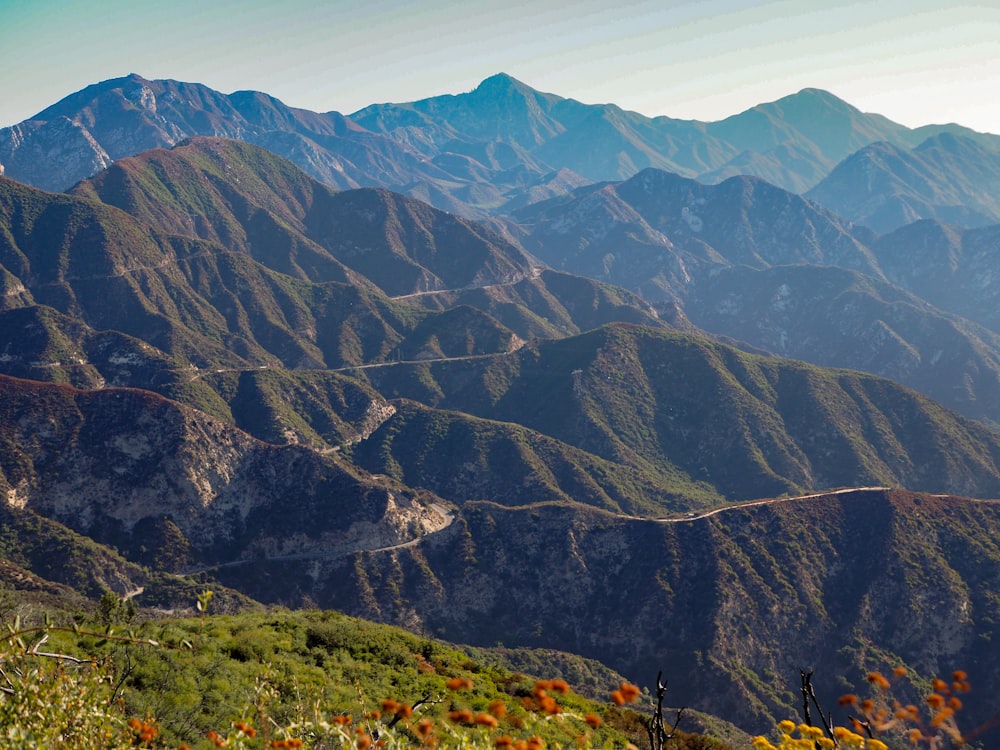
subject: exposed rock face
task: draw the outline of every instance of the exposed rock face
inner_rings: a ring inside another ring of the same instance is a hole
[[[337,554],[355,549],[387,546],[409,541],[415,534],[441,527],[441,512],[427,508],[414,493],[387,480],[372,481],[331,457],[297,446],[267,445],[222,422],[147,392],[123,389],[89,392],[1,377],[4,443],[13,448],[4,452],[2,483],[8,505],[34,510],[95,537],[127,546],[141,521],[169,518],[192,548],[195,561],[230,561],[252,554]]]
[[[2,173],[49,191],[58,191],[70,186],[80,179],[81,175],[89,176],[109,166],[114,161],[83,125],[62,115],[46,123],[28,122],[0,131],[0,159],[5,165]]]

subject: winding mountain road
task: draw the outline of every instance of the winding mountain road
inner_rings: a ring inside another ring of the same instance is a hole
[[[219,569],[236,567],[253,563],[265,562],[310,561],[335,559],[349,555],[359,551],[372,552],[378,552],[402,549],[415,546],[423,540],[446,529],[453,523],[455,514],[448,508],[437,503],[430,503],[429,507],[440,515],[444,524],[439,528],[431,532],[397,544],[373,548],[357,548],[344,551],[314,551],[267,557],[261,557],[241,559],[209,565],[187,570],[176,575],[183,577]]]
[[[315,551],[261,558],[242,559],[204,566],[186,571],[177,575],[183,577],[219,569],[236,567],[252,563],[269,562],[331,560],[351,554],[357,551],[374,552],[384,552],[414,547],[426,539],[447,529],[454,522],[455,512],[437,503],[433,503],[429,506],[442,517],[444,524],[434,531],[402,543],[374,548],[364,548],[333,552],[325,551]],[[684,523],[697,521],[730,511],[765,505],[774,505],[791,502],[872,491],[887,491],[894,488],[886,486],[867,486],[861,487],[843,488],[788,497],[762,499],[742,502],[702,512],[667,518],[655,518],[622,514],[613,514],[616,518],[657,523]],[[967,498],[976,502],[994,504],[1000,503],[1000,499],[987,499]],[[943,498],[952,496],[948,494],[934,494],[930,496]]]
[[[778,504],[788,502],[812,499],[830,496],[870,491],[886,491],[893,488],[885,486],[869,486],[863,487],[846,488],[812,493],[792,497],[770,498],[742,502],[698,513],[689,514],[683,517],[663,518],[652,519],[648,517],[624,515],[620,516],[632,520],[649,520],[661,523],[673,523],[694,521],[710,517],[724,512],[757,506]]]
[[[430,290],[392,296],[391,299],[396,300],[401,300],[415,297],[432,295],[437,294],[460,293],[468,291],[514,286],[528,279],[536,279],[541,276],[546,267],[542,266],[532,266],[529,273],[512,281],[478,286],[473,286],[451,289],[446,289]]]
[[[437,503],[433,503],[429,506],[439,514],[444,522],[442,526],[434,531],[401,543],[373,548],[362,548],[345,551],[313,551],[269,557],[242,559],[202,566],[177,574],[181,576],[188,576],[219,569],[237,567],[253,563],[328,560],[346,556],[357,551],[376,552],[384,552],[414,547],[426,539],[445,530],[454,522],[455,512]],[[885,486],[865,486],[817,492],[792,497],[770,498],[742,502],[697,513],[691,513],[683,516],[664,518],[655,518],[622,514],[614,514],[616,518],[657,523],[682,523],[693,522],[731,511],[757,506],[770,505],[841,495],[872,491],[886,491],[893,488]],[[977,502],[1000,503],[1000,500],[977,500]],[[949,497],[946,493],[934,497]]]

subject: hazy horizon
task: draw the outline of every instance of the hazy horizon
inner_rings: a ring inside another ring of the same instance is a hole
[[[708,0],[704,2],[632,2],[616,5],[602,0],[582,0],[569,9],[551,2],[517,3],[500,6],[480,0],[411,4],[396,0],[363,4],[338,0],[321,5],[293,0],[280,6],[255,0],[238,4],[225,0],[210,4],[179,0],[169,6],[111,0],[98,6],[73,0],[38,0],[0,4],[0,66],[6,72],[0,94],[0,127],[19,123],[87,85],[136,73],[148,79],[166,78],[199,83],[227,93],[248,89],[267,92],[293,107],[349,114],[371,103],[407,101],[472,90],[484,78],[503,71],[536,89],[590,103],[610,103],[651,116],[715,121],[808,87],[824,89],[860,108],[909,126],[954,122],[982,131],[1000,133],[1000,105],[992,94],[1000,83],[1000,9],[974,3],[890,0],[832,3],[818,10],[811,4],[786,0]]]

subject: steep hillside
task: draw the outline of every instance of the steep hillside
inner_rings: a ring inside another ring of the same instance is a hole
[[[331,456],[300,447],[267,445],[220,421],[145,391],[118,389],[87,391],[0,376],[0,472],[0,487],[7,505],[39,513],[139,558],[144,555],[169,561],[161,566],[172,572],[207,563],[229,562],[256,555],[332,555],[403,542],[446,522],[419,494],[388,480],[376,480]]]
[[[1000,439],[995,432],[946,410],[930,400],[892,382],[850,371],[824,370],[793,361],[753,356],[701,337],[618,324],[575,337],[524,348],[509,355],[480,360],[409,365],[365,371],[367,379],[386,397],[398,396],[491,419],[514,422],[610,461],[683,482],[707,484],[728,500],[742,500],[840,486],[887,485],[981,497],[1000,496]]]
[[[306,282],[347,282],[366,290],[374,289],[435,311],[466,305],[486,312],[523,338],[556,337],[615,320],[658,324],[655,313],[641,298],[580,278],[542,273],[536,262],[528,257],[516,239],[503,237],[491,228],[433,209],[429,205],[383,190],[359,190],[336,193],[315,182],[290,163],[259,148],[233,141],[198,137],[169,151],[158,150],[122,160],[104,173],[75,187],[72,193],[115,205],[163,232],[223,244],[228,250],[249,256],[268,268]],[[402,347],[415,356],[426,347],[418,341]]]
[[[643,470],[604,459],[516,424],[483,420],[456,412],[434,410],[406,401],[369,437],[360,441],[349,455],[354,463],[374,473],[387,474],[409,486],[424,488],[459,505],[472,500],[486,500],[509,506],[526,505],[541,502],[577,502],[628,514],[657,516],[717,505],[721,499],[710,487],[687,481],[675,474],[658,474],[647,465]]]
[[[405,103],[371,105],[347,117],[336,112],[316,113],[290,107],[263,92],[241,91],[225,94],[196,83],[145,79],[135,74],[90,85],[21,123],[0,130],[0,162],[8,176],[45,189],[64,190],[125,158],[150,149],[170,147],[200,135],[244,140],[290,159],[314,178],[334,188],[386,187],[468,217],[483,217],[566,192],[585,181],[622,180],[650,167],[712,182],[747,173],[798,193],[812,187],[852,153],[878,140],[907,148],[942,134],[969,138],[988,150],[1000,150],[997,137],[953,125],[909,129],[878,115],[866,114],[825,91],[810,88],[714,123],[642,115],[611,104],[587,104],[536,90],[502,72],[483,81],[471,91]]]
[[[755,179],[740,177],[710,186],[657,170],[647,170],[626,181],[586,187],[516,212],[523,244],[552,267],[601,279],[640,293],[658,307],[661,317],[683,331],[698,326],[712,333],[746,342],[750,347],[827,366],[850,367],[895,379],[975,419],[996,423],[1000,385],[997,306],[998,288],[991,271],[999,248],[996,226],[967,231],[925,220],[880,237],[802,198]]]
[[[829,175],[807,193],[807,197],[848,218],[884,234],[921,219],[932,219],[967,227],[977,227],[1000,222],[1000,200],[996,197],[1000,189],[1000,151],[986,147],[968,138],[943,133],[930,138],[912,150],[899,145],[883,142],[874,143],[856,152],[831,171]]]
[[[154,150],[118,162],[94,178],[75,187],[71,193],[117,206],[164,232],[212,242],[249,255],[270,269],[313,282],[369,279],[388,295],[509,282],[528,275],[529,263],[521,250],[482,227],[397,194],[374,190],[337,193],[314,180],[292,164],[263,149],[231,140],[195,137],[170,150]]]
[[[201,135],[231,137],[254,143],[297,160],[301,168],[329,185],[342,188],[438,179],[445,175],[400,143],[367,131],[335,112],[322,114],[291,108],[265,93],[246,91],[225,95],[200,84],[165,80],[152,81],[135,74],[97,83],[67,97],[21,124],[0,130],[0,159],[8,176],[48,190],[63,190],[109,166],[116,160],[151,149],[172,146],[189,137]]]
[[[823,90],[808,88],[773,102],[765,103],[707,126],[708,133],[733,144],[742,154],[734,161],[746,170],[738,173],[769,177],[753,169],[769,157],[778,156],[781,163],[795,165],[800,162],[819,164],[820,169],[812,172],[827,171],[848,155],[872,142],[887,140],[898,142],[906,137],[908,129],[879,115],[867,114]],[[776,185],[798,192],[811,186],[808,172],[801,170],[801,178],[793,184],[777,175]],[[795,176],[797,170],[786,166],[785,170]],[[727,165],[722,172],[732,171],[734,165]]]
[[[469,305],[483,310],[525,339],[542,339],[559,338],[589,330],[611,322],[626,322],[659,327],[685,327],[684,317],[675,315],[669,322],[641,297],[622,288],[577,275],[545,269],[535,271],[531,278],[513,284],[493,285],[471,289],[409,295],[407,299],[428,309],[441,310],[460,305]]]
[[[969,417],[1000,425],[1000,336],[972,321],[944,312],[896,286],[844,269],[813,266],[786,266],[759,270],[736,266],[700,276],[684,302],[684,310],[692,322],[704,330],[747,342],[756,348],[826,366],[850,367],[900,382]]]
[[[649,169],[624,182],[581,188],[568,195],[530,206],[514,214],[513,218],[525,226],[524,246],[554,268],[601,279],[637,291],[653,302],[680,297],[694,274],[719,266],[744,265],[756,268],[798,263],[841,266],[880,275],[874,256],[849,222],[799,197],[755,178],[739,177],[711,187],[667,172]]]
[[[963,713],[972,726],[992,715],[1000,671],[995,649],[984,648],[1000,616],[995,583],[1000,579],[1000,510],[998,504],[878,489],[733,508],[705,517],[668,523],[625,519],[599,510],[552,504],[513,508],[483,502],[464,507],[461,522],[414,548],[367,554],[325,566],[311,595],[361,616],[418,627],[441,636],[481,643],[563,648],[598,659],[630,676],[663,667],[675,701],[733,719],[745,729],[766,731],[774,718],[797,715],[799,668],[813,669],[821,703],[832,707],[843,692],[867,693],[865,673],[905,665],[915,686],[919,675],[949,674],[956,665],[968,670],[975,688]],[[902,684],[904,703],[918,689]]]
[[[8,606],[11,599],[21,602],[43,599],[41,604],[50,611],[70,605],[74,610],[93,603],[109,592],[138,606],[163,610],[192,611],[198,595],[205,587],[205,582],[171,575],[164,570],[185,561],[183,545],[165,543],[164,527],[154,528],[150,523],[145,530],[150,537],[137,540],[136,548],[141,547],[142,565],[127,559],[113,549],[69,529],[65,525],[27,509],[4,503],[0,508],[0,583]],[[259,609],[260,605],[236,591],[213,581],[213,600],[216,612],[227,613]],[[28,607],[18,607],[23,613]]]
[[[3,228],[0,262],[12,293],[3,300],[13,308],[44,304],[99,330],[113,330],[141,340],[183,363],[200,368],[244,368],[279,365],[298,369],[380,361],[399,345],[406,351],[422,352],[436,314],[402,302],[392,302],[357,274],[344,272],[343,281],[298,279],[262,263],[240,249],[231,250],[217,244],[163,233],[117,209],[75,197],[45,193],[0,177],[0,224]],[[439,348],[449,355],[467,353],[468,343],[485,352],[501,341],[501,351],[512,345],[515,336],[483,313],[471,312],[456,329],[454,318],[439,324],[453,331],[460,346],[451,352],[444,341]],[[288,261],[296,255],[287,245],[277,257]],[[274,257],[267,259],[271,266],[289,268]]]
[[[952,312],[979,323],[996,332],[1000,332],[1000,284],[995,277],[1000,248],[1000,225],[964,230],[930,220],[924,220],[909,225],[880,238],[872,247],[888,279],[903,288],[909,290],[943,310]]]

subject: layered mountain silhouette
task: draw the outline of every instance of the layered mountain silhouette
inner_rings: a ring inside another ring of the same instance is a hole
[[[886,142],[873,143],[850,156],[805,195],[857,223],[864,224],[880,232],[889,232],[921,219],[933,219],[966,227],[978,227],[1000,222],[1000,176],[1000,153],[971,139],[942,132],[928,139],[915,148],[908,149]]]
[[[0,135],[0,494],[4,503],[0,575],[39,587],[68,587],[91,598],[108,589],[164,609],[211,585],[231,608],[266,603],[331,607],[466,642],[568,649],[599,659],[636,681],[658,659],[684,702],[761,731],[794,710],[797,669],[810,665],[829,677],[823,699],[857,688],[868,669],[904,664],[919,680],[967,666],[982,696],[996,695],[996,653],[988,645],[998,617],[1000,454],[1000,337],[995,272],[1000,236],[990,197],[997,138],[949,126],[910,130],[812,88],[714,124],[657,118],[545,94],[502,74],[466,94],[369,107],[349,116],[290,109],[268,95],[132,77],[96,84]],[[970,715],[988,718],[988,700],[971,699]]]
[[[245,91],[223,94],[199,84],[165,80],[149,81],[136,74],[88,86],[23,122],[0,130],[0,162],[9,177],[49,190],[64,190],[124,157],[154,148],[170,147],[193,136],[225,137],[250,142],[286,157],[316,179],[334,188],[384,186],[465,216],[480,217],[562,193],[585,182],[626,179],[650,166],[712,183],[737,175],[753,175],[796,193],[815,187],[842,161],[870,144],[884,142],[905,151],[939,136],[967,138],[993,154],[1000,149],[1000,138],[953,125],[909,129],[878,115],[866,114],[824,90],[808,89],[714,123],[639,115],[610,104],[590,105],[537,90],[503,73],[488,78],[470,92],[399,104],[374,104],[348,116],[336,112],[316,113],[289,107],[265,93]],[[947,165],[934,176],[944,182],[931,189],[947,198],[969,180]],[[908,200],[904,214],[920,209],[919,218],[943,218],[930,212],[938,204]],[[829,196],[835,210],[844,203],[843,188],[828,187],[816,195]],[[982,218],[975,208],[965,218],[974,223]],[[964,155],[949,160],[964,163]]]
[[[718,185],[709,185],[651,168],[626,181],[583,187],[513,213],[522,244],[551,266],[633,288],[659,307],[663,317],[681,327],[693,325],[753,351],[762,350],[827,366],[849,367],[893,378],[973,418],[995,423],[1000,375],[997,344],[996,286],[990,270],[996,253],[997,226],[965,230],[935,221],[919,221],[882,237],[835,214],[813,202],[752,177],[734,177]]]
[[[732,178],[719,185],[707,185],[660,170],[648,169],[625,181],[579,188],[571,193],[521,209],[511,217],[523,227],[525,246],[553,267],[601,279],[637,290],[653,301],[676,299],[690,282],[693,273],[719,266],[744,265],[757,268],[791,264],[837,265],[879,275],[873,253],[865,243],[873,235],[855,228],[851,223],[813,203],[752,176]]]

